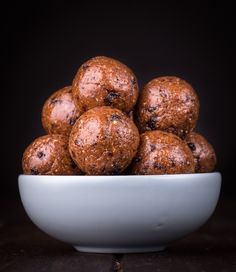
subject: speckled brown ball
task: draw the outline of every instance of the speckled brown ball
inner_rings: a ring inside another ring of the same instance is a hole
[[[22,166],[24,174],[35,175],[76,175],[81,173],[71,158],[68,149],[68,137],[61,135],[54,134],[52,135],[48,135],[42,136],[34,140],[26,149],[23,155]]]
[[[197,133],[193,132],[189,134],[185,140],[187,143],[193,154],[195,163],[195,172],[200,173],[212,172],[214,170],[216,163],[216,155],[214,150],[211,144],[201,135]]]
[[[188,148],[187,144],[174,134],[160,131],[147,131],[141,135],[140,140],[140,146],[131,166],[131,173],[137,175],[152,175],[171,174],[194,173],[194,159],[190,149]]]
[[[139,135],[138,130],[132,120],[120,110],[113,108],[104,106],[102,107],[97,107],[90,110],[83,114],[78,120],[72,130],[69,141],[69,150],[72,157],[75,162],[82,171],[89,175],[115,175],[123,172],[131,162],[136,153],[139,143]]]
[[[99,106],[109,106],[120,109],[125,112],[130,112],[136,103],[138,96],[138,87],[137,80],[133,72],[124,64],[114,59],[102,56],[98,56],[89,60],[80,67],[73,81],[72,89],[73,91],[73,95],[79,108],[82,108],[84,112],[92,108]]]
[[[141,131],[156,130],[160,130],[173,133],[183,138],[195,128],[199,113],[199,101],[196,93],[192,87],[185,81],[177,77],[167,76],[169,77],[163,77],[155,78],[146,85],[140,95],[138,106],[138,121]]]
[[[48,134],[63,134],[69,136],[72,127],[78,118],[81,114],[80,109],[75,105],[74,100],[72,96],[72,90],[70,85],[61,89],[51,95],[46,101],[43,107],[42,114],[42,123],[45,130]]]

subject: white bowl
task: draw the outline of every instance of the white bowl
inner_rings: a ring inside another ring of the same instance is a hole
[[[145,252],[162,250],[170,243],[194,231],[204,224],[212,214],[216,206],[219,196],[221,184],[221,173],[216,173],[167,175],[139,176],[43,176],[19,175],[19,182],[20,195],[26,212],[35,224],[42,230],[53,237],[71,244],[79,251],[87,252],[112,253]]]

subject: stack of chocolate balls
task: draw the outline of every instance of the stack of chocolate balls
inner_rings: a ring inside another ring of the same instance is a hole
[[[89,60],[80,67],[73,81],[72,86],[65,87],[51,95],[44,104],[42,112],[42,124],[47,134],[36,139],[26,148],[22,161],[23,170],[25,174],[38,175],[115,175],[122,174],[151,175],[208,172],[213,171],[216,163],[216,156],[213,148],[204,137],[193,131],[197,123],[199,112],[199,102],[196,92],[187,82],[177,77],[158,77],[149,82],[139,94],[139,90],[137,80],[134,74],[127,66],[116,60],[106,57],[96,57]]]

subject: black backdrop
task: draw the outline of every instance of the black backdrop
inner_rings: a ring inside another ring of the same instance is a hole
[[[79,66],[88,58],[98,55],[104,55],[116,58],[130,66],[138,77],[140,87],[156,76],[167,75],[177,75],[191,83],[198,93],[201,102],[200,117],[197,129],[208,138],[215,148],[218,158],[217,170],[221,171],[223,175],[223,193],[233,193],[235,182],[230,177],[234,170],[233,166],[235,147],[235,136],[234,132],[235,120],[234,83],[233,8],[230,4],[226,5],[207,2],[201,4],[197,1],[187,3],[169,3],[165,1],[154,4],[142,3],[129,4],[110,0],[111,4],[74,2],[62,1],[41,3],[32,1],[33,4],[21,2],[17,4],[7,2],[8,6],[1,8],[2,32],[2,73],[1,108],[2,116],[1,120],[2,126],[1,132],[3,137],[2,144],[3,155],[1,163],[2,169],[2,177],[0,181],[0,191],[2,196],[13,197],[18,195],[17,186],[17,176],[21,171],[21,157],[24,149],[34,138],[44,133],[41,125],[40,118],[41,109],[44,101],[53,91],[70,84]]]

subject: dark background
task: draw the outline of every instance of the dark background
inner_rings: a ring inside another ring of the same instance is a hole
[[[111,0],[111,4],[75,2],[61,1],[44,3],[40,2],[24,3],[21,0],[20,4],[10,3],[6,6],[1,8],[2,32],[1,46],[5,47],[1,51],[2,74],[1,106],[2,116],[1,120],[2,146],[3,154],[1,162],[2,176],[0,183],[0,196],[9,198],[18,196],[17,183],[17,176],[21,171],[21,159],[23,151],[32,140],[44,133],[41,125],[40,116],[42,106],[46,98],[53,92],[60,88],[70,84],[79,66],[89,58],[99,55],[106,55],[117,59],[128,65],[136,73],[141,89],[149,80],[162,75],[175,75],[183,78],[193,85],[199,95],[201,104],[200,115],[197,130],[207,137],[215,148],[218,159],[217,170],[223,173],[223,193],[235,195],[235,182],[231,176],[234,170],[235,135],[234,131],[235,121],[235,87],[234,50],[233,37],[235,33],[233,26],[233,7],[228,3],[219,4],[207,2],[192,1],[173,4],[165,1],[154,4],[142,3],[129,4]]]

